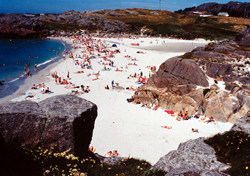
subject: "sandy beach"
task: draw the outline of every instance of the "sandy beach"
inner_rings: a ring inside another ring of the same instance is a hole
[[[186,121],[178,121],[173,117],[169,115],[160,108],[156,111],[143,107],[139,104],[128,103],[126,99],[131,97],[135,91],[126,89],[127,87],[131,87],[135,88],[141,85],[137,83],[137,78],[131,78],[130,75],[135,73],[138,74],[142,71],[144,76],[149,77],[150,71],[147,66],[156,66],[156,71],[162,62],[172,57],[184,54],[198,46],[204,46],[209,42],[202,39],[190,41],[173,39],[151,38],[135,38],[131,39],[127,38],[120,39],[116,38],[94,38],[93,43],[99,41],[108,47],[109,51],[119,49],[120,53],[113,54],[114,57],[108,58],[114,62],[114,67],[106,66],[111,71],[103,71],[104,67],[103,63],[108,63],[108,61],[104,61],[105,53],[99,53],[95,51],[91,54],[87,52],[85,47],[77,40],[73,38],[61,38],[73,45],[72,54],[80,63],[83,59],[83,54],[96,56],[90,60],[92,69],[84,69],[75,64],[72,58],[67,55],[65,60],[61,60],[50,65],[33,77],[26,79],[24,85],[20,86],[19,90],[12,95],[0,99],[0,104],[9,101],[20,101],[25,100],[25,94],[27,91],[35,97],[27,99],[38,102],[52,96],[64,94],[72,94],[72,90],[81,92],[75,95],[84,98],[96,104],[98,108],[98,116],[96,120],[91,145],[96,146],[96,153],[103,155],[108,151],[118,150],[119,154],[123,157],[130,157],[144,159],[154,164],[158,161],[160,157],[166,155],[169,151],[177,149],[178,145],[182,142],[200,137],[206,137],[229,130],[233,124],[219,122],[208,124],[201,122],[194,118]],[[55,80],[51,75],[56,71],[63,79],[67,79],[67,74],[69,71],[69,77],[68,81],[77,86],[89,86],[91,92],[82,94],[80,88],[65,89],[65,85],[56,84]],[[33,84],[38,84],[43,82],[53,92],[49,94],[42,94],[40,90],[30,89]],[[116,88],[112,89],[112,80],[119,85],[120,89]],[[195,133],[190,130],[193,128],[198,129],[200,133]],[[171,129],[162,128],[161,126],[171,126]],[[140,46],[131,45],[131,43],[139,43]],[[73,73],[78,71],[83,71],[83,73]],[[97,81],[95,74],[99,73]],[[114,43],[118,47],[111,47]],[[109,90],[105,89],[108,84]],[[137,52],[139,51],[144,52],[144,54]],[[114,71],[118,68],[121,71]]]

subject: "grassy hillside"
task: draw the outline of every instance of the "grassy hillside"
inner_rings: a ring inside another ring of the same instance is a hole
[[[116,10],[116,12],[122,14],[126,14],[125,16],[119,17],[113,17],[107,15],[104,17],[114,20],[119,20],[125,22],[123,23],[131,24],[134,28],[143,27],[143,26],[149,29],[145,34],[154,35],[171,36],[181,38],[185,38],[190,39],[195,38],[220,39],[229,38],[227,39],[232,39],[239,30],[243,29],[245,25],[250,24],[250,19],[239,18],[233,17],[219,17],[215,16],[211,17],[201,17],[174,13],[169,11],[159,10],[135,9],[128,9],[130,10],[138,12],[138,15],[134,15],[128,14],[125,10],[121,9],[122,10]],[[156,15],[149,12],[155,12],[160,15]]]
[[[121,21],[126,24],[130,24],[132,28],[132,33],[137,34],[141,34],[141,29],[144,29],[143,34],[147,35],[156,36],[164,36],[180,38],[192,39],[196,38],[215,39],[231,39],[246,25],[250,24],[250,19],[239,18],[233,17],[219,17],[215,16],[209,17],[202,17],[179,14],[164,10],[158,10],[138,9],[135,8],[131,9],[121,9],[113,10],[115,12],[118,14],[122,14],[122,16],[112,16],[105,13],[112,10],[104,10],[100,11],[94,13],[99,15],[110,20],[116,20]],[[55,22],[47,20],[43,21],[48,27],[49,29],[62,30],[72,31],[82,29],[88,29],[88,31],[93,31],[98,28],[92,25],[88,26],[70,25],[65,22]],[[127,11],[134,12],[132,14]]]

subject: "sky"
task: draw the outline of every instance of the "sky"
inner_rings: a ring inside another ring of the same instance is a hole
[[[177,11],[178,10],[200,5],[204,3],[212,2],[216,2],[222,4],[228,3],[230,0],[220,0],[216,1],[210,0],[87,0],[29,0],[0,0],[0,13],[36,13],[34,14],[41,13],[62,13],[68,10],[73,10],[78,12],[85,11],[89,11],[107,9],[113,9],[136,8],[141,8],[157,10],[160,8],[159,2],[161,1],[161,10]],[[245,1],[237,0],[240,2],[247,2]]]

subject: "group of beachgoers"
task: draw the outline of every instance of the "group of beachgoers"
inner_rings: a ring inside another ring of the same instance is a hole
[[[50,89],[48,88],[50,87],[45,87],[47,86],[43,83],[41,84],[36,84],[38,85],[34,84],[33,85],[31,88],[31,89],[40,90],[41,90],[41,93],[44,94],[48,93],[52,93]],[[27,96],[26,94],[26,98],[29,97],[29,98],[33,98],[35,96]]]
[[[121,156],[118,152],[117,150],[112,151],[114,152],[110,151],[106,152],[103,156],[106,157],[110,157],[114,156],[117,157],[121,157]],[[96,148],[94,146],[90,146],[89,148],[89,152],[90,151],[93,153],[95,153]]]
[[[179,121],[188,120],[192,118],[192,117],[196,119],[200,119],[198,120],[201,121],[205,123],[215,122],[214,118],[211,116],[210,116],[208,120],[206,116],[202,117],[200,117],[200,114],[196,113],[196,114],[192,116],[190,115],[188,115],[188,111],[185,111],[184,115],[183,113],[180,109],[179,113],[177,113],[176,120]],[[172,116],[175,116],[175,114],[172,114]]]
[[[211,115],[207,120],[207,117],[206,116],[200,117],[200,114],[197,113],[194,115],[193,116],[188,114],[188,111],[185,111],[184,114],[181,110],[177,113],[173,113],[175,112],[169,110],[165,110],[168,114],[172,114],[170,115],[177,118],[176,119],[177,121],[181,121],[188,120],[192,118],[199,119],[199,121],[206,123],[211,123],[216,121],[214,119]],[[156,110],[159,108],[159,104],[154,104],[146,102],[148,101],[141,102],[139,98],[135,99],[133,95],[131,98],[127,98],[127,102],[129,103],[136,104],[141,104],[141,107],[145,107],[149,109]],[[171,129],[172,129],[172,126],[161,126],[162,128]],[[197,129],[192,128],[191,131],[199,133]]]
[[[127,102],[129,103],[136,104],[141,104],[141,107],[145,107],[149,109],[156,110],[159,108],[159,104],[150,103],[146,103],[148,102],[146,101],[142,103],[141,103],[139,98],[136,99],[136,101],[133,95],[131,98],[127,98]]]

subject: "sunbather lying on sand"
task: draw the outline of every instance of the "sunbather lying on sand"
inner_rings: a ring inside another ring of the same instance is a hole
[[[43,94],[46,93],[52,92],[48,89],[50,88],[48,87],[42,91]]]
[[[119,71],[121,72],[124,71],[117,68],[116,69],[115,71]]]
[[[176,120],[181,121],[183,120],[183,114],[179,115],[177,115]]]
[[[172,126],[160,126],[163,128],[172,129]]]
[[[64,87],[68,89],[72,88],[76,88],[75,84],[69,84]]]
[[[90,146],[89,149],[90,151],[94,153],[95,151],[95,147],[94,146]]]
[[[138,98],[137,100],[132,103],[139,104],[140,104],[140,99]]]
[[[88,85],[84,91],[85,93],[89,93],[90,91],[90,89]]]
[[[157,110],[159,107],[159,105],[155,105],[152,110]]]
[[[134,97],[132,95],[132,97],[127,99],[127,100],[129,103],[134,101]]]
[[[151,109],[153,106],[153,104],[148,104],[146,107],[149,109]]]
[[[137,51],[138,54],[146,54],[146,52],[141,51]]]
[[[141,106],[142,107],[146,107],[147,105],[147,101],[145,102],[143,102]]]
[[[114,156],[116,156],[121,157],[119,153],[118,154],[117,150],[114,150],[112,154]]]
[[[215,122],[212,116],[210,116],[208,121],[207,119],[205,122],[206,123]]]
[[[192,132],[196,132],[199,133],[198,130],[199,129],[196,129],[192,128]]]
[[[95,74],[96,77],[91,80],[98,80],[100,78],[96,75]]]
[[[206,119],[206,114],[205,116],[200,118],[199,121],[205,121]]]
[[[111,157],[112,155],[112,151],[108,151],[108,152],[104,154],[104,157]]]
[[[37,87],[34,83],[33,86],[32,85],[31,89],[37,89]]]
[[[75,71],[77,72],[72,72],[75,73],[85,73],[82,71]]]
[[[78,92],[78,90],[72,90],[72,95],[76,95]]]

